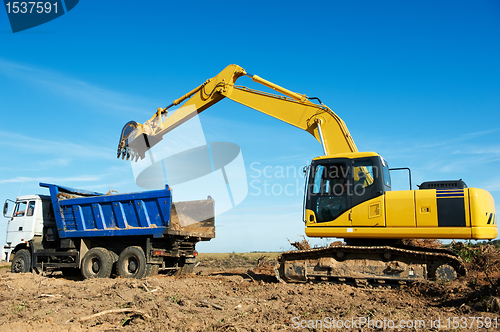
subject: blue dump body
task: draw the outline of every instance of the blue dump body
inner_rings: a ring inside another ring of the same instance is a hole
[[[172,199],[171,192],[168,186],[162,190],[158,190],[124,194],[108,195],[65,187],[52,184],[40,183],[40,187],[45,187],[49,189],[59,235],[60,238],[74,238],[108,236],[135,236],[139,235],[161,237],[166,233],[170,223]]]

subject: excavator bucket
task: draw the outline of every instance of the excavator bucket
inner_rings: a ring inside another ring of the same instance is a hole
[[[162,139],[161,135],[156,136],[148,135],[143,131],[143,126],[134,121],[129,121],[122,129],[117,151],[117,158],[120,158],[135,161],[145,158],[145,154],[148,150]]]
[[[144,159],[146,149],[137,149],[139,146],[139,142],[144,134],[139,133],[140,129],[138,124],[134,121],[129,121],[123,128],[121,133],[120,140],[118,145],[117,154],[117,158],[120,158],[120,156],[124,159],[128,160],[132,157],[132,161],[137,161],[139,158]],[[140,144],[145,146],[145,144]]]

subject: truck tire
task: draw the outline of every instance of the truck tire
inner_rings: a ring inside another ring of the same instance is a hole
[[[31,271],[31,255],[29,251],[25,249],[20,249],[14,256],[11,265],[11,272],[14,273],[27,273]]]
[[[119,257],[120,256],[113,251],[108,251],[113,261],[113,263],[117,262]]]
[[[97,247],[89,250],[85,255],[82,261],[81,268],[81,272],[82,276],[86,279],[95,278],[108,278],[111,274],[112,269],[113,265],[113,261],[108,251],[104,248]]]
[[[144,277],[146,273],[146,267],[147,267],[145,254],[142,248],[137,246],[129,246],[122,251],[119,256],[117,263],[116,262],[118,276],[125,278],[133,278],[140,279]]]

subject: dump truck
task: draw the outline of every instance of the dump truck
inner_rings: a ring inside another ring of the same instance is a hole
[[[33,195],[17,197],[16,201],[8,200],[4,203],[3,215],[9,219],[6,244],[3,248],[3,260],[12,261],[11,270],[14,273],[36,272],[41,273],[52,270],[60,270],[66,275],[74,275],[80,273],[85,278],[107,278],[113,273],[124,278],[141,278],[156,274],[160,269],[177,275],[192,272],[196,259],[195,245],[200,241],[208,241],[215,237],[214,214],[214,200],[210,198],[202,200],[172,203],[172,189],[167,185],[165,189],[123,194],[104,194],[52,184],[40,183],[41,187],[48,188],[50,195]],[[14,203],[14,207],[8,216],[9,202]]]

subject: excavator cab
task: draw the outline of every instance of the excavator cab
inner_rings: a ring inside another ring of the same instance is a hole
[[[391,182],[387,162],[376,153],[370,152],[366,153],[352,153],[321,157],[314,159],[309,170],[308,184],[305,196],[306,222],[324,223],[333,221],[352,208],[364,202],[383,195],[387,191],[391,191]]]

